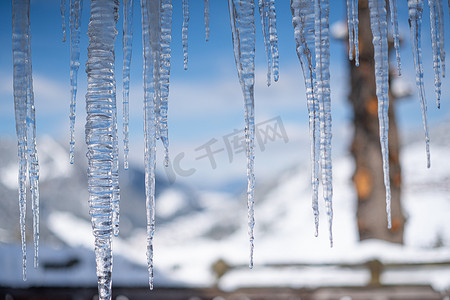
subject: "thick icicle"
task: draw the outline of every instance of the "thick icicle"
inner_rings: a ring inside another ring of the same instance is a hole
[[[189,15],[189,0],[183,0],[182,5],[183,3],[183,15],[182,36],[183,56],[184,64],[184,69],[187,70],[188,66],[188,35]]]
[[[270,40],[269,27],[269,1],[267,0],[259,0],[258,2],[259,8],[259,12],[261,20],[261,29],[262,27],[264,41],[265,49],[267,56],[267,64],[268,62],[267,71],[267,84],[269,87],[271,83],[272,65],[272,57],[270,43],[269,38]]]
[[[114,111],[115,101],[115,80],[114,76],[115,62],[114,46],[117,34],[116,25],[118,18],[119,1],[115,0],[110,1],[98,0],[91,0],[91,16],[88,28],[89,43],[86,69],[88,80],[88,90],[86,96],[86,108],[87,114],[85,131],[87,148],[88,168],[89,209],[95,241],[95,251],[98,283],[99,299],[111,299],[112,248],[111,247],[113,230],[112,225],[112,203],[114,191],[114,177],[113,173],[114,165],[114,147],[118,147],[115,137],[116,128]]]
[[[320,141],[321,170],[322,174],[323,194],[326,206],[329,225],[329,230],[330,246],[333,246],[332,225],[333,214],[332,203],[333,188],[332,183],[331,143],[332,134],[331,131],[331,109],[330,86],[330,80],[329,65],[330,61],[329,48],[329,4],[328,0],[315,0],[315,36],[316,74],[316,97],[319,104]]]
[[[254,169],[254,139],[255,131],[254,108],[254,67],[255,45],[255,28],[254,1],[250,0],[229,0],[230,19],[235,60],[239,79],[242,89],[244,97],[245,109],[245,131],[247,162],[247,177],[248,181],[247,194],[248,216],[250,247],[250,260],[249,267],[253,268],[254,229],[255,220],[254,219],[254,186],[255,182]]]
[[[294,33],[296,44],[297,55],[301,64],[305,81],[307,103],[309,118],[309,130],[311,149],[311,181],[313,193],[312,198],[312,206],[314,215],[315,231],[315,236],[318,236],[319,214],[318,199],[319,177],[319,155],[320,151],[319,138],[319,107],[315,93],[315,34],[314,3],[309,0],[291,0],[291,10],[293,19]]]
[[[12,3],[12,36],[14,76],[13,84],[16,127],[18,142],[19,170],[19,215],[22,249],[23,279],[26,280],[26,203],[26,184],[27,170],[29,179],[32,202],[34,243],[34,266],[37,267],[38,263],[39,227],[39,168],[36,150],[36,140],[35,117],[33,86],[32,77],[30,27],[30,0],[14,0]]]
[[[272,58],[272,65],[273,71],[274,81],[277,82],[279,77],[279,59],[278,44],[278,40],[276,24],[276,19],[275,0],[269,0],[269,38],[271,50]]]
[[[401,62],[400,58],[399,41],[398,19],[397,16],[397,7],[396,0],[389,0],[390,17],[393,33],[394,46],[396,53],[396,57],[398,70],[398,74],[401,75]]]
[[[430,11],[431,35],[433,58],[433,66],[435,74],[435,87],[436,99],[437,107],[440,108],[441,88],[441,68],[440,59],[439,28],[439,24],[438,19],[439,19],[437,6],[439,5],[435,2],[439,0],[428,0]]]
[[[124,154],[124,169],[128,169],[129,165],[128,161],[129,147],[129,97],[130,75],[130,68],[132,53],[132,42],[133,32],[132,28],[133,20],[133,0],[124,0],[123,5],[123,73],[123,132]]]
[[[373,35],[374,56],[375,64],[376,92],[378,100],[378,110],[379,126],[380,140],[382,155],[384,178],[384,182],[386,189],[386,207],[388,227],[390,230],[391,226],[391,195],[390,188],[389,165],[389,153],[388,142],[389,120],[388,116],[389,100],[388,71],[389,73],[388,54],[387,29],[385,0],[369,0],[370,18],[371,28]]]
[[[205,6],[204,10],[205,26],[205,40],[208,41],[209,41],[209,7],[209,0],[204,0],[204,4]]]
[[[62,24],[63,37],[62,41],[65,42],[66,40],[66,29],[65,12],[65,0],[61,0],[60,3],[60,8]]]
[[[161,19],[160,24],[161,28],[159,49],[160,49],[158,78],[154,80],[158,80],[159,100],[157,109],[158,125],[159,136],[163,144],[165,153],[164,160],[164,165],[168,167],[169,161],[169,143],[167,119],[168,115],[168,106],[169,88],[170,78],[171,56],[171,50],[170,46],[171,40],[172,12],[172,0],[163,0],[161,3]],[[186,58],[185,62],[187,68],[187,47],[186,50]],[[187,35],[187,28],[186,33]]]
[[[353,34],[355,36],[353,37],[354,43],[355,66],[359,66],[359,32],[358,25],[359,27],[358,10],[358,0],[351,0],[353,1],[352,10]]]
[[[74,162],[74,157],[75,135],[74,131],[75,127],[76,105],[77,83],[77,76],[80,63],[79,61],[80,55],[80,30],[82,7],[82,0],[70,0],[70,16],[69,20],[70,32],[70,52],[71,56],[70,69],[71,98],[70,105],[70,147],[69,160],[72,165]]]
[[[430,142],[428,126],[427,121],[427,103],[425,93],[423,78],[424,77],[423,72],[422,54],[421,45],[421,28],[422,24],[423,4],[423,0],[408,0],[409,16],[409,21],[411,37],[411,41],[414,61],[416,76],[416,82],[422,114],[422,117],[425,134],[426,149],[427,163],[427,167],[430,168]]]

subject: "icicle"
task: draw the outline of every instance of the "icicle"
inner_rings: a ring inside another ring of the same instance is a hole
[[[119,153],[118,136],[117,113],[117,108],[116,97],[113,97],[112,100],[113,128],[113,153],[112,178],[112,220],[113,232],[114,236],[119,236],[120,204],[120,198],[119,175]],[[114,95],[116,95],[115,86],[114,84]]]
[[[436,7],[438,18],[437,17],[438,22],[439,40],[439,46],[440,62],[442,70],[442,77],[445,77],[445,47],[444,42],[445,38],[444,31],[444,26],[443,7],[442,0],[436,0]]]
[[[387,27],[386,16],[386,9],[384,0],[369,0],[370,18],[371,28],[373,35],[374,56],[375,64],[376,90],[378,101],[378,110],[379,126],[380,140],[382,155],[384,178],[384,182],[386,189],[386,205],[388,228],[391,229],[391,197],[390,188],[389,165],[388,133],[389,127],[388,111],[389,105],[389,97],[388,74],[389,70],[388,57]]]
[[[88,60],[86,64],[86,69],[88,80],[88,90],[86,96],[86,109],[87,113],[86,124],[86,137],[88,165],[88,182],[90,214],[95,240],[95,251],[98,283],[99,299],[111,299],[112,248],[111,247],[113,230],[112,225],[112,203],[114,191],[114,149],[117,145],[115,138],[116,124],[114,124],[115,81],[114,77],[115,61],[114,47],[117,34],[116,25],[118,18],[119,1],[115,0],[111,1],[91,0],[91,16],[88,28],[89,43],[88,52]]]
[[[438,18],[439,20],[437,9],[438,4],[437,4],[436,0],[429,0],[430,16],[431,30],[431,34],[433,57],[433,66],[435,74],[435,87],[436,99],[437,107],[440,108],[441,86],[441,81],[440,74],[441,76],[440,63],[440,55],[439,50],[440,52],[439,35],[439,25]]]
[[[305,81],[307,103],[309,118],[309,130],[311,149],[311,181],[313,193],[312,198],[312,206],[314,215],[315,231],[315,236],[318,235],[319,216],[318,199],[319,175],[319,155],[320,151],[319,138],[319,105],[315,96],[315,57],[314,53],[315,49],[315,33],[314,4],[309,0],[291,0],[291,9],[293,20],[294,32],[296,44],[297,55],[301,64]]]
[[[348,26],[349,50],[349,60],[353,60],[354,38],[354,32],[353,28],[354,24],[353,19],[353,8],[354,0],[347,0],[347,22]]]
[[[359,24],[358,13],[358,0],[351,0],[353,1],[352,8],[352,15],[353,29],[353,33],[354,37],[353,38],[354,42],[354,46],[355,64],[358,68],[359,64],[359,37],[358,28]]]
[[[398,74],[401,75],[401,62],[400,58],[399,41],[398,19],[397,16],[397,7],[396,0],[389,0],[390,16],[393,33],[394,46],[396,53],[396,57],[398,70]]]
[[[248,216],[250,247],[250,260],[249,267],[253,269],[254,228],[255,221],[254,218],[254,186],[255,182],[254,171],[254,137],[255,131],[254,108],[254,66],[255,44],[255,27],[254,4],[253,0],[229,0],[230,19],[235,60],[240,82],[244,96],[245,106],[245,129],[247,162],[247,177],[248,181],[247,194]]]
[[[332,229],[332,221],[333,217],[332,200],[333,191],[332,182],[331,147],[331,140],[332,136],[331,129],[331,110],[330,87],[330,80],[329,65],[330,61],[329,48],[329,4],[328,0],[315,0],[315,44],[316,66],[316,97],[319,104],[320,141],[321,162],[321,166],[323,189],[324,199],[326,204],[329,226],[329,232],[330,244],[331,248],[333,244]]]
[[[133,0],[124,0],[123,5],[123,59],[124,57],[123,64],[123,132],[124,154],[124,169],[128,169],[129,165],[128,161],[129,149],[129,97],[130,75],[130,68],[132,53],[132,39],[133,33],[132,29],[133,19]]]
[[[159,80],[159,85],[160,99],[158,109],[157,107],[158,117],[159,135],[163,144],[165,152],[164,165],[168,167],[169,161],[169,149],[168,126],[167,122],[168,104],[170,73],[171,61],[170,63],[171,55],[171,50],[170,46],[171,38],[172,12],[172,0],[163,0],[161,3],[161,33],[160,52],[159,75],[158,82]],[[185,63],[187,64],[187,51]],[[187,39],[186,41],[186,47],[187,45]],[[187,28],[186,33],[187,35]]]
[[[71,55],[70,70],[71,98],[70,107],[70,147],[69,160],[72,165],[74,162],[74,155],[75,135],[74,130],[75,126],[76,104],[77,82],[77,76],[80,63],[79,61],[80,53],[80,28],[82,8],[82,0],[70,0],[70,18],[69,22],[70,30],[70,51]]]
[[[275,0],[269,0],[269,36],[272,58],[272,65],[273,71],[274,81],[277,82],[279,78],[279,60],[278,45],[278,41],[276,23],[276,21]]]
[[[409,21],[411,37],[412,48],[415,68],[416,74],[416,83],[419,95],[419,99],[421,107],[423,124],[425,133],[426,150],[427,162],[427,167],[430,168],[430,143],[429,132],[427,122],[427,103],[425,95],[424,85],[423,80],[423,66],[422,61],[421,38],[422,15],[423,13],[423,0],[408,0],[409,16]]]
[[[261,29],[262,27],[264,41],[265,49],[267,56],[267,60],[268,64],[267,68],[267,86],[270,86],[271,82],[272,66],[272,58],[271,47],[269,47],[270,40],[269,25],[269,4],[268,0],[260,0],[258,1],[259,7],[259,12],[261,20]]]
[[[184,65],[184,69],[187,70],[188,66],[188,34],[189,14],[189,0],[183,0],[183,17],[182,38],[183,51]]]
[[[205,6],[204,10],[205,24],[205,40],[208,41],[209,41],[209,0],[204,0],[204,4]]]
[[[63,40],[61,41],[65,42],[66,40],[66,32],[65,15],[65,0],[61,0],[60,3],[60,9],[62,22]]]

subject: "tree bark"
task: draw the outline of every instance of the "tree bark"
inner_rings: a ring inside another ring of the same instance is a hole
[[[358,5],[359,19],[359,42],[360,66],[356,67],[353,61],[350,62],[351,88],[349,99],[354,111],[354,136],[351,151],[355,161],[356,168],[352,179],[355,185],[358,199],[357,212],[358,227],[360,240],[371,239],[379,239],[402,244],[405,219],[403,215],[400,198],[401,194],[401,172],[399,156],[399,139],[394,110],[395,99],[390,91],[389,96],[390,101],[389,112],[389,147],[390,179],[392,199],[392,230],[387,229],[385,195],[385,188],[383,180],[382,158],[379,137],[379,127],[377,111],[377,101],[374,68],[374,53],[370,23],[369,10],[367,0],[360,0]]]

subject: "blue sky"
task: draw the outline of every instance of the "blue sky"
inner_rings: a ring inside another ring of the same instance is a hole
[[[190,0],[189,45],[189,70],[183,70],[183,59],[181,43],[181,31],[182,17],[181,0],[174,0],[172,36],[171,82],[169,100],[169,133],[172,157],[185,152],[185,168],[194,167],[198,172],[191,179],[201,181],[206,176],[212,180],[222,181],[224,174],[245,176],[245,160],[242,154],[231,163],[225,152],[217,156],[217,169],[213,169],[208,161],[198,160],[199,152],[195,150],[212,139],[218,140],[218,146],[224,136],[244,127],[243,101],[234,63],[227,0],[210,0],[210,41],[205,43],[204,34],[203,1]],[[255,88],[256,122],[260,123],[279,116],[290,138],[288,143],[280,139],[268,145],[264,151],[257,150],[257,175],[268,176],[295,163],[308,162],[307,116],[302,73],[295,51],[291,14],[288,0],[277,1],[277,20],[280,60],[280,80],[269,88],[265,85],[266,59],[258,13],[256,13],[256,84]],[[69,135],[69,42],[62,43],[62,33],[59,0],[31,0],[32,51],[34,86],[35,93],[38,136],[49,135],[68,143]],[[333,129],[333,147],[340,153],[348,147],[348,138],[352,135],[348,125],[351,119],[350,107],[347,102],[348,86],[348,66],[346,50],[342,41],[331,40],[331,77]],[[15,137],[15,130],[12,89],[11,1],[0,1],[0,42],[0,138]],[[134,2],[134,28],[130,99],[131,119],[130,127],[131,141],[131,158],[138,164],[142,159],[142,54],[139,1]],[[401,51],[404,79],[411,87],[413,96],[400,102],[397,111],[402,132],[420,130],[422,122],[416,92],[409,38],[406,1],[398,1],[400,31],[404,41]],[[424,13],[423,39],[426,91],[429,104],[429,118],[432,127],[449,116],[448,79],[444,79],[443,88],[442,107],[440,111],[435,108],[429,32],[428,8]],[[81,63],[78,79],[79,85],[76,128],[77,144],[83,143],[85,115],[84,110],[84,96],[86,92],[86,77],[84,69],[87,47],[87,28],[90,10],[90,1],[84,1],[82,22]],[[118,24],[118,36],[116,42],[116,71],[118,112],[121,117],[122,73],[122,14]],[[331,1],[331,25],[346,18],[345,1]],[[68,21],[68,2],[66,8],[66,21]],[[444,18],[448,26],[448,13]],[[450,53],[447,41],[446,50]]]

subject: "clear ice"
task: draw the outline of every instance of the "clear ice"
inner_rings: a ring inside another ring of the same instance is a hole
[[[117,34],[116,26],[118,19],[119,0],[108,1],[91,0],[91,15],[88,30],[89,43],[88,50],[88,60],[86,64],[86,70],[88,81],[88,85],[86,97],[86,109],[87,113],[85,130],[87,147],[88,169],[89,213],[90,213],[95,243],[96,271],[98,280],[99,299],[111,299],[112,249],[112,237],[113,231],[112,216],[114,195],[116,191],[114,170],[118,153],[113,149],[117,147],[117,131],[115,107],[116,96],[115,91],[115,41]]]
[[[129,165],[128,159],[129,151],[129,97],[130,75],[130,68],[132,53],[132,44],[133,32],[132,28],[133,20],[133,0],[124,0],[123,3],[123,133],[124,155],[124,169],[128,169]]]
[[[183,15],[182,36],[183,56],[184,65],[184,69],[187,70],[188,66],[188,35],[189,15],[189,0],[183,0],[182,5],[183,3]]]
[[[66,40],[66,29],[65,12],[65,0],[61,0],[60,3],[60,9],[62,25],[63,37],[62,41],[65,42]]]
[[[205,27],[205,40],[208,41],[209,41],[209,30],[210,32],[209,25],[209,0],[204,0],[204,9]]]
[[[441,88],[441,63],[439,33],[440,25],[439,27],[438,2],[436,2],[441,0],[439,0],[429,0],[430,15],[431,31],[430,35],[431,35],[432,46],[433,58],[433,66],[435,74],[435,78],[434,80],[435,84],[435,88],[436,98],[437,107],[440,108]]]
[[[410,28],[412,49],[414,61],[415,70],[416,74],[416,83],[418,92],[422,115],[422,119],[425,133],[426,151],[427,161],[427,167],[430,168],[430,140],[428,127],[427,120],[427,103],[425,93],[423,78],[424,77],[423,70],[422,56],[421,41],[421,32],[423,9],[423,0],[408,0],[409,18],[409,22]]]
[[[254,146],[255,130],[254,107],[254,71],[255,67],[254,63],[255,55],[255,30],[254,1],[250,0],[229,0],[230,19],[235,60],[239,79],[244,96],[245,118],[245,132],[247,163],[247,177],[248,183],[247,188],[248,228],[250,243],[250,258],[249,267],[253,268],[254,230],[255,219],[254,218],[254,187],[255,183],[254,168]]]
[[[396,53],[396,57],[398,72],[399,75],[401,75],[401,63],[399,45],[399,35],[398,24],[397,9],[397,5],[396,0],[389,0],[390,17],[393,34],[394,46]]]
[[[71,89],[70,112],[70,147],[69,160],[72,165],[74,162],[74,157],[75,135],[74,128],[75,130],[76,105],[77,83],[77,77],[78,71],[80,64],[79,60],[80,58],[80,29],[82,8],[83,0],[70,0],[70,16],[69,20],[70,32],[70,53],[71,57],[70,66],[70,81]]]
[[[389,75],[388,50],[386,12],[386,4],[384,0],[369,0],[370,18],[371,28],[373,35],[374,56],[375,64],[376,93],[378,100],[378,107],[379,129],[383,166],[384,178],[384,182],[386,190],[386,207],[388,227],[390,230],[391,226],[391,196],[390,187],[389,164],[389,153],[388,142],[389,120],[388,116],[389,100],[389,81],[388,83]]]
[[[311,184],[313,192],[312,197],[312,205],[314,217],[315,229],[315,236],[318,236],[319,214],[318,199],[319,177],[319,155],[320,151],[319,138],[319,105],[315,94],[315,26],[314,3],[309,0],[291,0],[291,10],[292,14],[297,55],[300,62],[305,80],[306,95],[309,120],[310,149],[311,173]]]
[[[333,213],[332,204],[333,189],[332,182],[331,142],[332,135],[331,128],[332,123],[331,116],[330,79],[329,66],[330,62],[329,43],[329,4],[328,0],[315,0],[314,4],[315,18],[315,48],[316,64],[315,68],[316,74],[315,88],[316,96],[319,106],[320,146],[320,161],[323,189],[323,196],[326,203],[329,232],[330,246],[332,247],[333,243],[332,226]]]
[[[30,185],[30,191],[32,203],[33,225],[34,261],[34,267],[38,267],[39,237],[39,167],[36,149],[36,130],[33,86],[31,56],[30,2],[30,0],[14,0],[12,3],[12,29],[13,33],[12,37],[13,57],[13,86],[16,129],[18,144],[19,170],[19,219],[21,236],[22,254],[23,280],[26,280],[26,226],[27,174]]]

